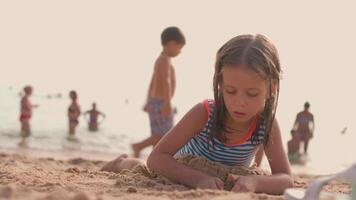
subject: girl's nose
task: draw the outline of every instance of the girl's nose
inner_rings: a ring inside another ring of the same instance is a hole
[[[235,105],[238,107],[245,107],[247,103],[246,98],[246,96],[242,94],[237,93],[235,98],[234,101]]]

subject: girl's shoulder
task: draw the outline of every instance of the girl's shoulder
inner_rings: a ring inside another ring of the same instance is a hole
[[[204,117],[205,120],[210,115],[209,112],[210,112],[208,99],[206,99],[201,102],[197,103],[191,110],[192,112],[196,113],[196,115],[203,117]]]
[[[204,111],[206,114],[204,130],[206,129],[210,130],[212,128],[213,122],[213,118],[215,107],[215,101],[212,99],[204,99],[202,103]]]
[[[205,101],[204,99],[202,103],[204,107],[204,108],[207,113],[209,117],[210,118],[214,111],[215,107],[215,101],[212,99],[205,99]]]
[[[199,134],[204,128],[207,122],[207,120],[209,117],[208,113],[205,108],[204,103],[205,102],[199,102],[196,104],[187,112],[176,126],[176,128],[181,128],[188,129],[193,133],[192,136]]]
[[[185,115],[182,119],[183,121],[187,121],[194,122],[192,126],[194,126],[195,131],[196,135],[200,133],[208,127],[210,127],[212,119],[212,112],[211,114],[214,105],[213,101],[209,99],[205,99],[205,100],[199,102],[192,107]]]

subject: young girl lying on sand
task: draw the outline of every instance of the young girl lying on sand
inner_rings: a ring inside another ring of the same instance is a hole
[[[227,178],[234,183],[230,191],[241,192],[252,192],[274,194],[281,194],[287,188],[293,185],[289,163],[283,148],[279,126],[275,116],[279,90],[279,83],[281,71],[277,50],[273,44],[263,35],[240,35],[230,40],[219,49],[217,53],[213,83],[214,89],[214,100],[206,100],[195,105],[181,120],[177,125],[166,134],[156,146],[146,162],[149,169],[174,181],[193,188],[216,189],[226,189],[224,181],[219,177],[188,166],[178,161],[180,157],[187,155],[196,156],[231,167],[237,166],[249,168],[256,152],[260,146],[263,146],[270,166],[272,174],[268,176],[255,175],[241,176],[230,173]],[[104,168],[114,171],[124,168],[128,168],[136,164],[145,164],[141,161],[129,159],[122,163],[124,157],[119,158],[111,162]]]

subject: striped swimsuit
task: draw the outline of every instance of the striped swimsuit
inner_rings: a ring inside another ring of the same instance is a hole
[[[212,161],[221,163],[222,164],[230,166],[244,166],[249,167],[251,164],[251,162],[254,157],[259,145],[263,143],[263,140],[265,132],[265,127],[261,126],[257,127],[257,117],[255,117],[253,123],[245,137],[242,141],[236,144],[225,144],[221,142],[217,139],[213,137],[214,143],[214,148],[210,140],[210,147],[208,142],[209,140],[209,133],[211,130],[213,122],[213,115],[215,104],[213,100],[204,100],[204,105],[208,113],[208,121],[205,126],[203,130],[198,134],[192,137],[191,140],[176,153],[175,158],[184,155],[190,155],[204,157]],[[252,143],[251,136],[253,133],[257,133],[257,142]]]

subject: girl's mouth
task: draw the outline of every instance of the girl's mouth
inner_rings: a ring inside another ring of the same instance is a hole
[[[246,113],[235,111],[234,110],[234,115],[237,117],[243,117],[247,114]]]

